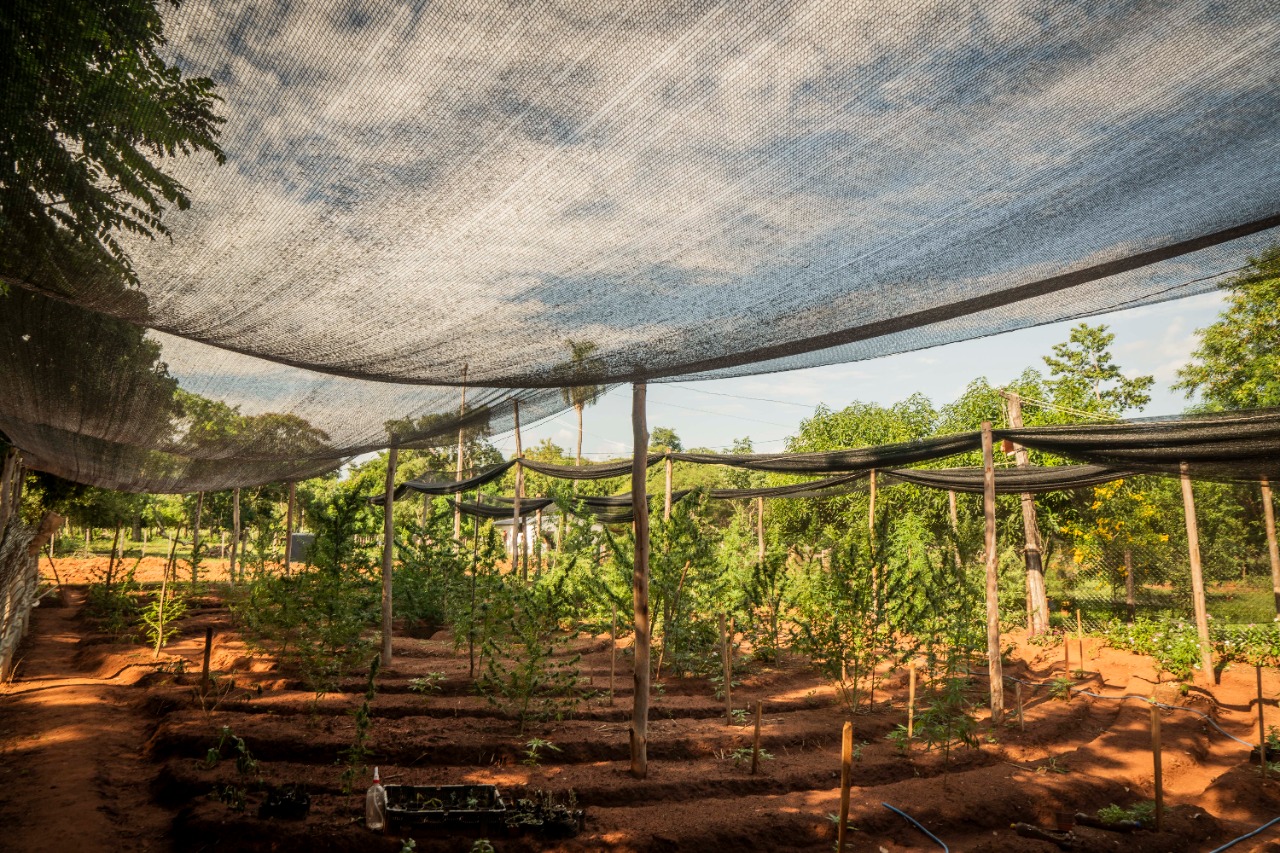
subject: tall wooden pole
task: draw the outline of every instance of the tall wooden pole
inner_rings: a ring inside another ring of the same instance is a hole
[[[668,453],[665,459],[665,485],[664,508],[664,521],[669,521],[671,516],[673,497],[673,463]]]
[[[647,777],[647,718],[649,701],[650,659],[649,586],[649,523],[646,485],[648,434],[646,418],[646,383],[640,382],[633,385],[633,458],[631,491],[634,511],[635,541],[633,569],[634,642],[634,687],[631,732],[631,773],[638,778]]]
[[[997,553],[995,483],[991,423],[984,421],[981,426],[984,484],[983,500],[985,529],[987,638],[990,690],[991,718],[993,725],[999,725],[1003,714],[1003,690],[999,622],[998,579],[998,557]]]
[[[763,497],[757,497],[756,501],[757,519],[757,527],[758,563],[763,566],[766,554],[766,545],[764,521],[764,501]]]
[[[1025,492],[1020,495],[1025,537],[1024,555],[1026,568],[1027,605],[1028,613],[1028,630],[1031,637],[1042,634],[1049,629],[1049,617],[1045,579],[1042,557],[1042,546],[1033,494]],[[1005,396],[1007,401],[1010,426],[1014,429],[1023,429],[1023,422],[1020,396],[1015,392],[1007,392]],[[1018,468],[1029,468],[1029,454],[1025,447],[1015,444],[1015,457]]]
[[[1268,478],[1261,478],[1261,490],[1266,533],[1272,578],[1274,599],[1276,610],[1276,619],[1280,621],[1280,548],[1277,544],[1275,513],[1271,489]]]
[[[398,456],[398,449],[394,446],[389,449],[385,491],[384,516],[384,536],[382,561],[381,644],[381,662],[384,667],[392,665],[392,580],[394,537],[394,501],[395,479]]]
[[[1207,618],[1207,610],[1198,537],[1198,529],[1193,491],[1188,465],[1185,461],[1180,464],[1180,477],[1187,533],[1192,585],[1193,603],[1201,656],[1202,669],[1201,676],[1202,683],[1211,684],[1215,681]]]
[[[10,447],[5,454],[2,471],[0,471],[0,530],[4,529],[11,511],[11,484],[14,472],[17,465],[17,448]]]
[[[286,574],[290,574],[291,564],[292,537],[294,522],[294,512],[296,493],[296,486],[295,482],[289,482],[287,493],[287,512],[284,551],[284,570]]]
[[[236,578],[236,570],[238,551],[241,535],[240,494],[240,489],[236,487],[233,491],[232,514],[232,538],[229,563],[229,574],[233,583]]]
[[[198,574],[201,518],[204,499],[204,491],[197,492],[197,499],[194,513],[192,543],[192,576],[191,580],[193,587],[198,581]]]
[[[869,471],[869,496],[868,525],[870,553],[872,559],[871,568],[871,576],[873,603],[873,608],[877,621],[880,613],[880,583],[879,562],[875,555],[874,548],[876,540],[875,524],[877,493],[877,472],[874,468]],[[873,668],[871,674],[872,694],[874,694],[875,673]]]
[[[841,771],[840,776],[840,802],[837,829],[837,853],[843,853],[845,846],[847,832],[849,811],[853,748],[853,730],[851,722],[845,721],[842,732]]]
[[[1153,779],[1155,810],[1155,828],[1158,833],[1163,830],[1164,798],[1162,772],[1162,756],[1160,708],[1153,700],[1150,708],[1153,763]]]
[[[513,571],[518,565],[522,581],[528,581],[527,560],[522,560],[524,550],[522,541],[523,525],[521,514],[521,501],[523,490],[522,450],[518,400],[513,400],[514,437],[515,443],[515,479],[513,505],[512,540]]]
[[[461,481],[464,468],[464,457],[465,449],[464,436],[465,432],[462,423],[466,410],[466,391],[467,365],[463,364],[462,377],[461,400],[459,412],[460,424],[458,432],[458,438],[456,468],[456,480]],[[455,501],[453,536],[455,542],[461,542],[461,511]]]
[[[959,523],[956,491],[952,490],[948,490],[948,498],[951,527],[954,539],[953,544],[953,554],[955,565],[957,571],[962,570],[963,566],[963,561],[961,551],[959,545]]]

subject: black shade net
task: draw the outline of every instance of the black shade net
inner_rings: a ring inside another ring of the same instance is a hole
[[[1037,493],[1085,488],[1132,476],[1134,472],[1093,465],[1064,465],[1060,466],[1000,468],[994,469],[996,494]],[[905,483],[969,493],[982,493],[984,489],[984,473],[982,468],[971,467],[965,468],[915,469],[896,469],[884,471],[881,476],[886,484]]]
[[[166,13],[167,54],[188,73],[211,76],[218,88],[225,166],[201,155],[162,163],[188,190],[192,207],[166,213],[173,240],[121,236],[138,275],[136,287],[83,265],[74,252],[3,236],[0,277],[13,286],[0,311],[6,370],[0,393],[0,429],[40,467],[103,486],[152,491],[228,487],[297,476],[374,448],[444,439],[459,422],[457,384],[492,431],[506,430],[514,397],[530,422],[564,404],[555,386],[769,371],[861,359],[1207,291],[1280,235],[1280,8],[1272,2],[1081,5],[1039,0],[971,5],[813,0],[481,8],[465,3],[373,7],[338,1],[272,5],[188,1]],[[765,467],[832,474],[847,467]],[[53,308],[21,293],[54,295]]]

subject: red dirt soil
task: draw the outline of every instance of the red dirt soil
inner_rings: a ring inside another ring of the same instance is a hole
[[[364,850],[393,852],[412,834],[420,851],[468,851],[478,832],[403,831],[381,836],[363,828],[363,791],[342,795],[337,753],[350,744],[364,683],[355,677],[318,701],[293,674],[249,653],[214,595],[193,610],[157,664],[148,650],[98,635],[80,613],[84,589],[74,588],[65,607],[49,600],[35,612],[17,676],[0,697],[0,848],[11,850]],[[616,701],[602,695],[581,702],[571,720],[531,726],[524,732],[471,691],[466,653],[456,654],[444,632],[428,640],[396,638],[396,662],[380,675],[370,747],[385,781],[402,784],[496,783],[509,801],[531,788],[574,793],[587,811],[584,832],[567,842],[491,836],[496,851],[832,850],[839,797],[839,736],[846,712],[832,690],[795,657],[773,667],[753,666],[733,695],[737,708],[764,699],[763,748],[773,755],[754,777],[727,756],[751,739],[751,726],[725,725],[723,705],[705,680],[668,680],[651,707],[649,779],[633,780],[628,771],[629,659],[620,655]],[[1055,812],[1091,812],[1110,803],[1128,805],[1153,798],[1149,709],[1142,700],[1052,699],[1047,688],[1025,688],[1025,730],[1012,719],[993,736],[984,717],[980,748],[954,750],[949,760],[920,746],[901,756],[884,736],[905,719],[906,672],[889,672],[874,713],[853,717],[861,754],[854,766],[849,850],[889,852],[942,849],[880,803],[903,808],[956,851],[1053,851],[1053,843],[1016,836],[1010,825],[1022,821],[1052,828]],[[1280,814],[1280,781],[1263,781],[1247,749],[1185,710],[1162,711],[1166,830],[1125,835],[1077,827],[1074,851],[1208,851]],[[1158,684],[1149,660],[1087,642],[1085,688],[1111,697],[1134,693],[1207,713],[1238,739],[1257,740],[1256,684],[1252,668],[1231,666],[1211,690]],[[306,822],[258,819],[255,787],[243,812],[208,796],[215,785],[241,784],[232,760],[206,770],[200,762],[224,725],[245,740],[266,783],[303,782],[313,795]],[[1061,650],[1020,648],[1005,673],[1041,683],[1061,674]],[[610,661],[608,637],[583,637],[573,643],[592,688],[607,688]],[[212,669],[230,689],[216,702],[199,700],[199,672],[206,625],[216,628]],[[1264,671],[1267,722],[1279,724],[1280,671]],[[1280,850],[1279,827],[1234,847],[1233,851]],[[522,765],[526,740],[536,736],[555,743],[533,767]],[[443,672],[439,693],[424,696],[409,690],[410,679]],[[983,706],[985,678],[974,678],[972,699]],[[171,673],[177,659],[185,661],[186,674]]]

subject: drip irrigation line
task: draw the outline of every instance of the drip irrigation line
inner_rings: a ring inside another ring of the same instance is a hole
[[[1252,831],[1246,834],[1236,838],[1214,849],[1209,853],[1219,853],[1226,850],[1242,841],[1252,838],[1280,821],[1280,816],[1271,820]]]
[[[949,849],[947,845],[914,818],[905,812],[883,801],[881,805],[904,818],[932,840],[942,847],[944,853],[949,853]]]
[[[1252,742],[1244,740],[1228,732],[1209,716],[1195,709],[1158,702],[1139,694],[1127,694],[1119,696],[1113,696],[1101,694],[1071,685],[1069,692],[1101,699],[1123,701],[1131,699],[1136,699],[1163,709],[1187,712],[1202,718],[1223,735],[1252,750],[1257,747]],[[1034,687],[1042,687],[1049,686],[1049,682],[1034,682],[1006,675],[1002,678],[1007,681],[1015,682]],[[989,678],[989,673],[976,672],[973,674]]]

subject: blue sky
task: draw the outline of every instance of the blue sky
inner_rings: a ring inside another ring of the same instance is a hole
[[[873,360],[750,377],[711,381],[649,385],[649,425],[675,428],[685,446],[727,446],[734,438],[750,436],[760,451],[778,450],[819,402],[837,409],[857,400],[889,404],[920,391],[940,406],[958,397],[971,379],[985,375],[994,382],[1012,379],[1028,366],[1043,368],[1042,356],[1049,354],[1053,345],[1066,339],[1073,322],[1065,322]],[[1126,375],[1153,374],[1157,382],[1143,416],[1182,413],[1189,401],[1170,387],[1196,344],[1195,331],[1213,322],[1223,302],[1218,292],[1100,316],[1087,322],[1107,324],[1116,336],[1112,353]],[[630,452],[630,386],[615,389],[585,413],[584,454],[597,458]],[[577,432],[572,410],[521,431],[526,448],[548,437],[571,452]],[[515,446],[510,433],[496,436],[493,443],[509,455]]]

